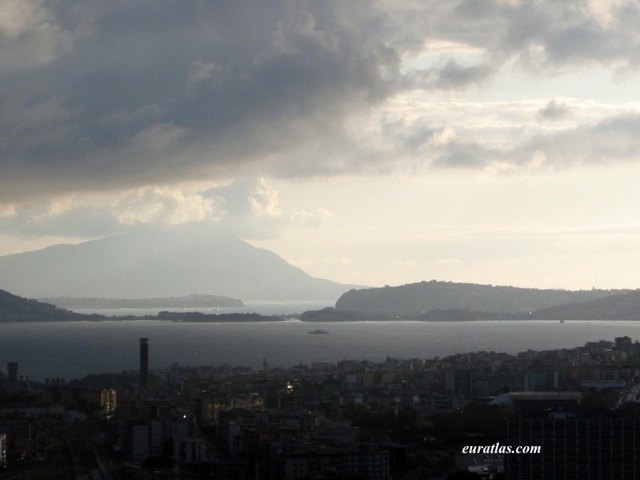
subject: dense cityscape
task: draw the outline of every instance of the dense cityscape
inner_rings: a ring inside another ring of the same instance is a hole
[[[266,358],[261,369],[238,366],[183,366],[176,363],[163,369],[153,368],[153,339],[139,338],[140,362],[136,369],[116,374],[98,373],[76,380],[51,379],[35,382],[11,360],[0,378],[0,466],[3,478],[17,479],[281,479],[285,480],[324,479],[414,480],[422,479],[635,478],[639,473],[633,448],[640,439],[636,383],[640,365],[640,344],[627,337],[589,342],[575,349],[524,352],[514,355],[485,351],[424,359],[387,358],[382,362],[354,360],[283,367],[270,366]],[[542,446],[540,454],[507,454],[506,446]]]

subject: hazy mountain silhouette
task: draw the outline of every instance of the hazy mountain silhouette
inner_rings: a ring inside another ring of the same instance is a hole
[[[312,277],[268,250],[256,248],[224,229],[199,225],[184,225],[170,228],[139,228],[123,234],[72,245],[58,245],[39,250],[0,257],[0,287],[26,297],[56,297],[141,298],[181,296],[195,294],[215,294],[250,300],[328,300],[333,301],[352,286]]]
[[[640,320],[640,291],[636,290],[625,294],[606,297],[586,302],[557,306],[539,310],[533,313],[531,318],[538,319],[561,320]]]
[[[606,297],[612,297],[627,293],[630,290],[590,290],[574,291],[546,289],[548,290],[448,282],[429,281],[394,287],[373,288],[350,291],[342,295],[336,303],[336,310],[347,312],[365,312],[377,315],[419,315],[438,310],[467,310],[490,313],[525,313],[556,306],[590,301]]]

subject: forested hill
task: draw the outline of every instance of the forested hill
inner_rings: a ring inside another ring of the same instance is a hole
[[[336,304],[336,310],[348,312],[364,312],[379,315],[397,315],[404,316],[424,313],[436,310],[470,310],[491,313],[495,312],[526,313],[557,306],[587,302],[606,297],[616,297],[630,292],[627,290],[585,290],[577,291],[546,289],[548,290],[463,283],[433,281],[423,282],[394,287],[389,287],[351,290],[340,297]]]
[[[50,304],[23,298],[0,289],[0,322],[15,321],[46,321],[73,320],[83,317],[78,314],[62,309]]]

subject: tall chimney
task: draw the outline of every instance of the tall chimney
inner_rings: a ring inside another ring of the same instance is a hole
[[[149,358],[148,342],[148,338],[140,338],[140,357],[139,380],[139,385],[143,388],[147,388],[148,382]]]

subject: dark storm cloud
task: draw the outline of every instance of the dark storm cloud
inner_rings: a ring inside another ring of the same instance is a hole
[[[639,8],[633,3],[613,11],[607,25],[600,24],[579,2],[444,2],[324,2],[276,0],[253,2],[139,0],[135,2],[7,0],[0,7],[0,167],[0,201],[18,202],[30,196],[100,188],[117,189],[217,174],[226,175],[251,168],[279,175],[296,176],[388,171],[394,157],[362,150],[342,124],[352,113],[363,113],[390,96],[408,88],[456,89],[491,79],[508,58],[545,70],[592,62],[622,70],[637,67],[640,50],[635,29]],[[403,72],[400,60],[417,52],[432,39],[457,42],[483,51],[483,62],[466,66],[450,58],[441,68]],[[481,164],[483,159],[467,159],[460,153],[450,156],[456,163]]]
[[[0,137],[0,151],[7,176],[27,184],[45,180],[53,189],[68,182],[75,188],[91,188],[107,183],[128,185],[171,178],[191,178],[200,171],[239,163],[281,152],[305,141],[310,131],[331,136],[338,134],[340,122],[346,113],[384,98],[392,88],[398,65],[398,51],[387,43],[382,30],[390,27],[385,15],[362,3],[286,2],[140,2],[128,3],[95,3],[72,9],[69,2],[47,4],[49,18],[56,22],[56,29],[74,40],[72,49],[33,66],[20,65],[0,76],[0,104],[5,128]],[[403,49],[411,42],[407,34],[401,34]]]
[[[460,2],[439,3],[439,21],[434,24],[434,33],[438,36],[482,48],[495,60],[508,58],[512,56],[536,68],[549,69],[561,69],[574,64],[596,63],[624,70],[637,68],[640,57],[638,49],[639,40],[635,34],[637,23],[640,18],[640,6],[634,1],[623,2],[534,1],[464,0]],[[590,5],[610,6],[604,9],[590,8]]]

